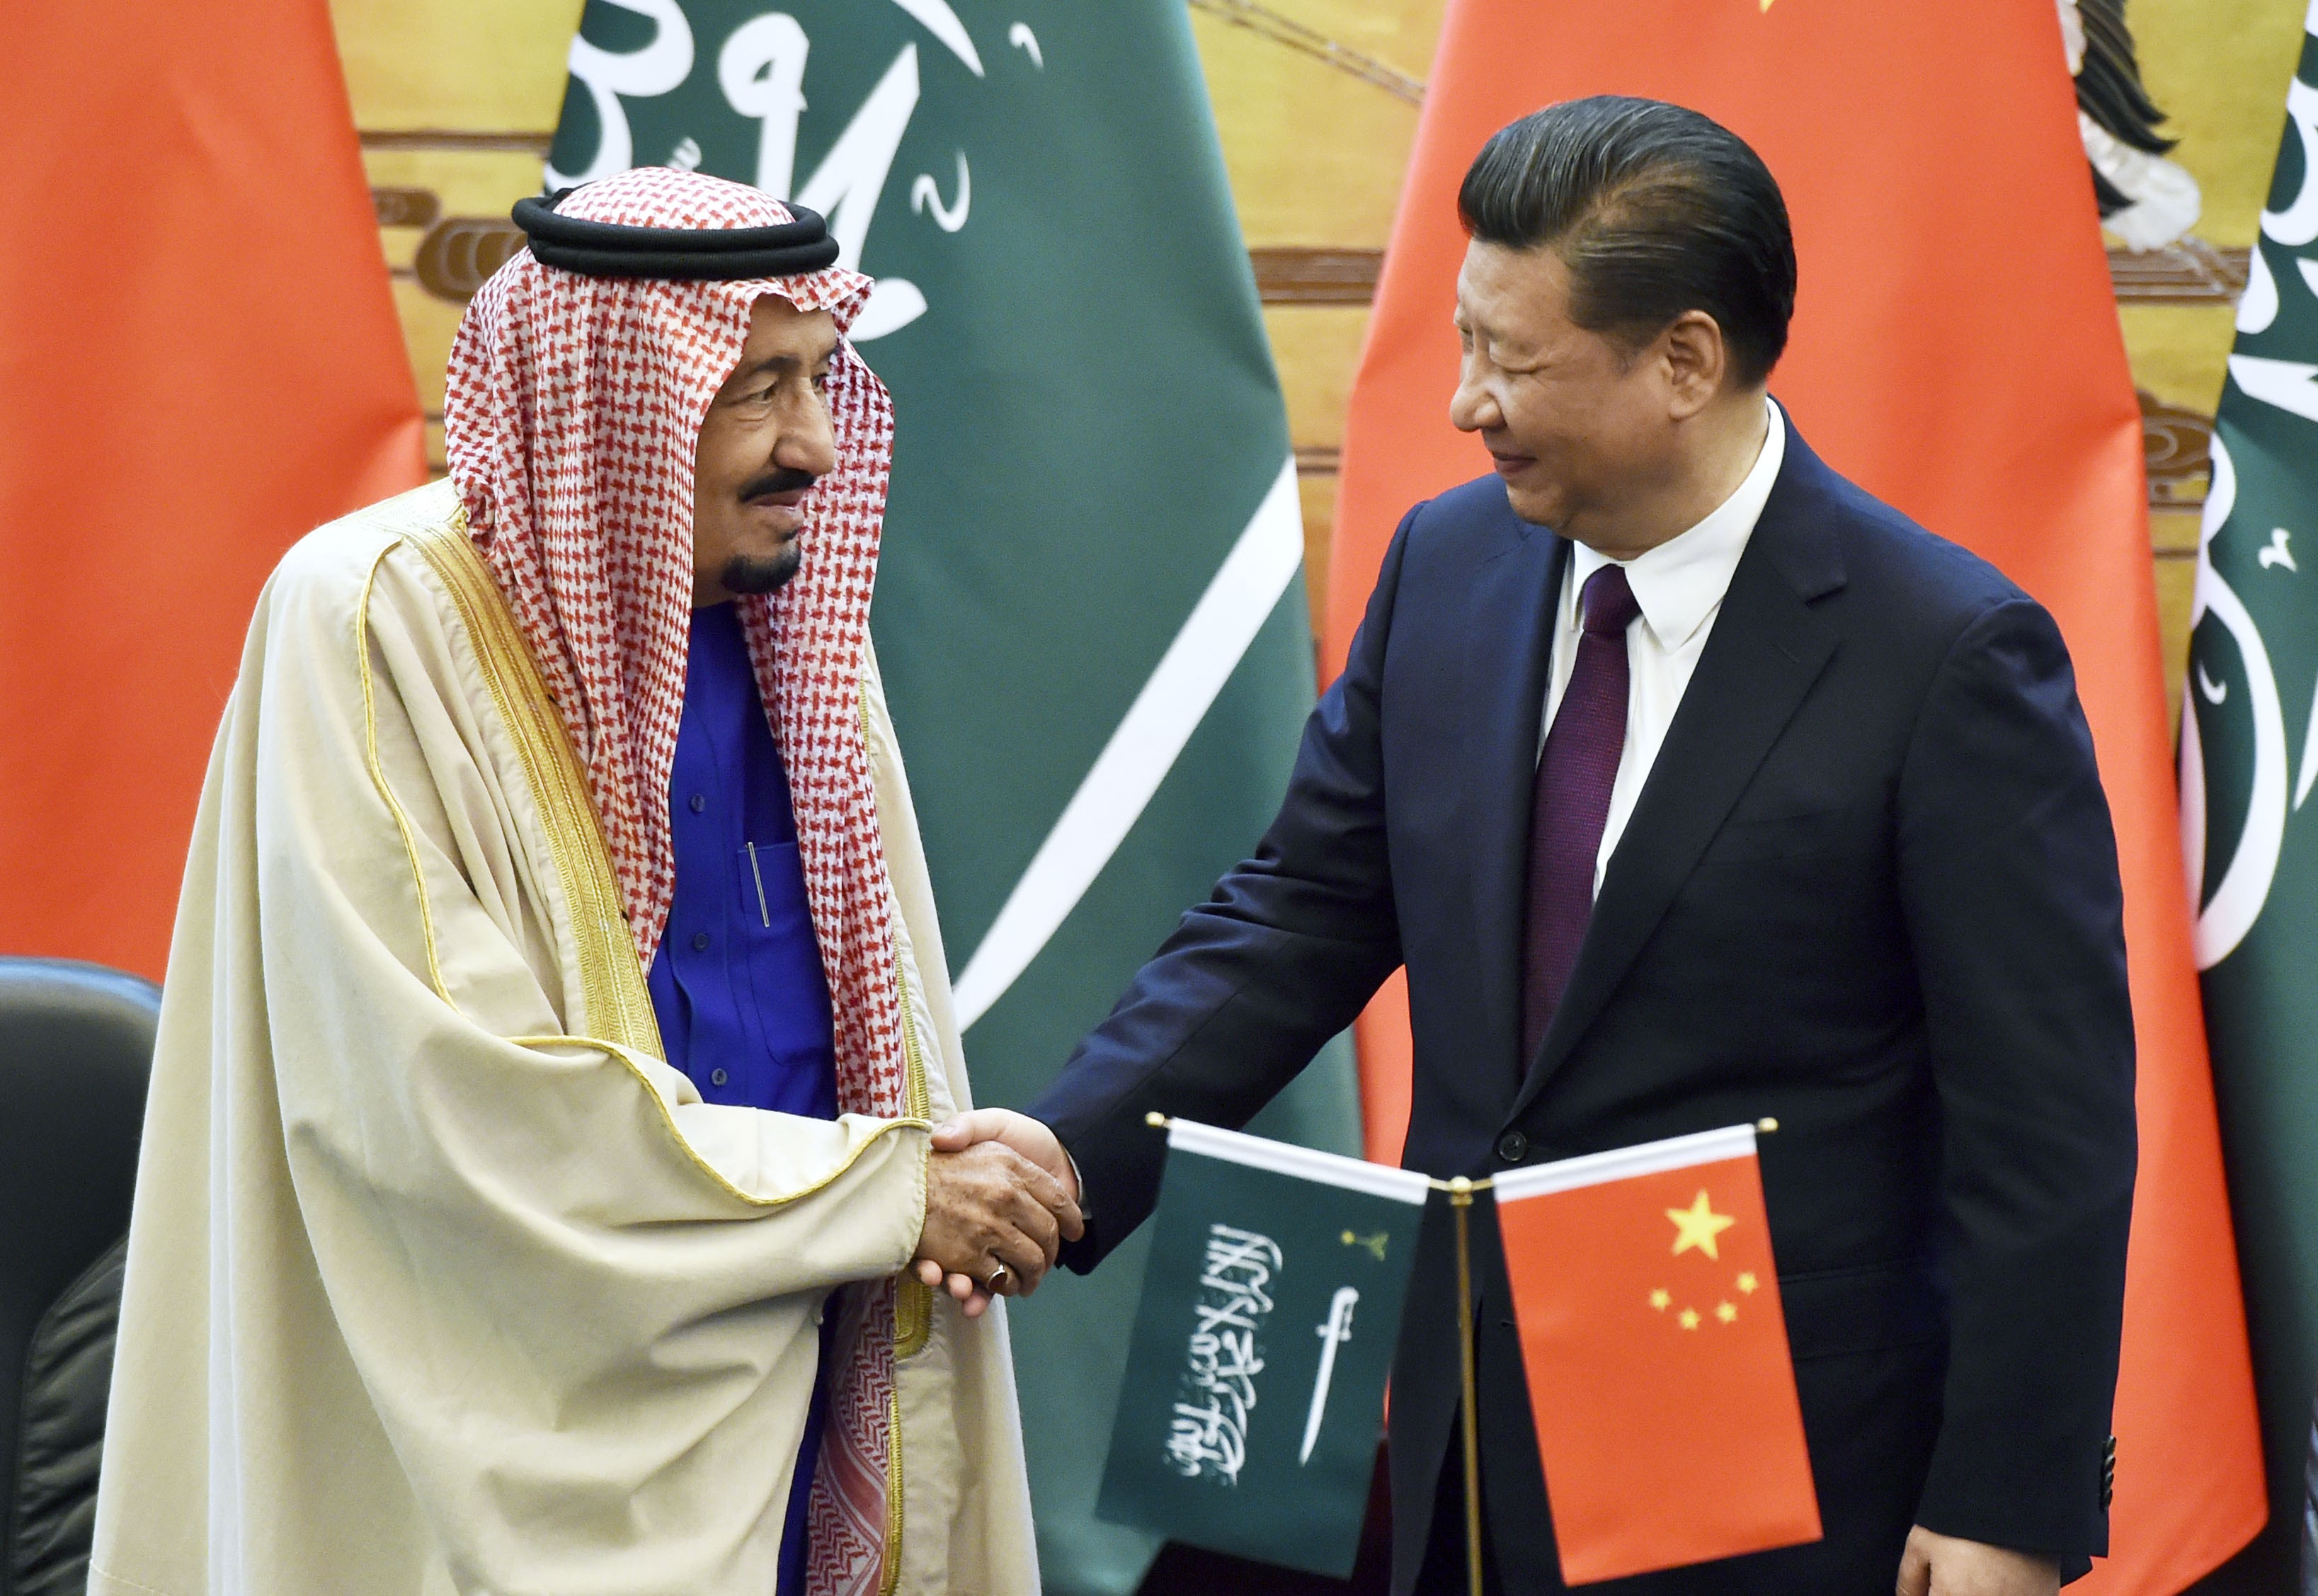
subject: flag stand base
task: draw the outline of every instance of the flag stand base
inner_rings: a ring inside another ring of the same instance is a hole
[[[1469,1228],[1474,1183],[1461,1176],[1447,1183],[1455,1222],[1461,1381],[1461,1434],[1465,1520],[1469,1596],[1483,1596],[1483,1571],[1478,1474],[1476,1365]]]

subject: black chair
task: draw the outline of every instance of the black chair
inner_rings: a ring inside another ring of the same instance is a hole
[[[85,1590],[98,1469],[138,1149],[159,1006],[159,989],[139,977],[67,960],[0,958],[0,1596],[81,1596]]]

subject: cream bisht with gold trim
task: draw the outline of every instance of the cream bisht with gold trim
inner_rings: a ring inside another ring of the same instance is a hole
[[[830,1288],[903,1270],[922,1224],[927,1122],[969,1102],[939,939],[905,780],[867,646],[857,690],[890,888],[894,986],[912,1068],[907,1114],[820,1121],[709,1105],[665,1061],[588,789],[520,634],[463,531],[447,482],[395,499],[311,536],[288,555],[262,598],[204,788],[168,976],[130,1245],[90,1589],[99,1596],[229,1592],[400,1596],[419,1592],[768,1592]],[[1011,1596],[1038,1588],[1002,1307],[978,1321],[918,1294],[897,1319],[883,1584],[898,1591]]]
[[[683,702],[691,602],[696,452],[705,411],[742,355],[755,303],[768,297],[831,319],[841,336],[867,302],[872,280],[840,265],[823,223],[755,189],[698,173],[641,167],[515,211],[532,242],[495,273],[463,312],[446,372],[445,448],[476,549],[507,601],[583,771],[637,955],[651,964],[673,899],[675,861],[666,798]],[[777,591],[734,601],[787,782],[810,914],[832,1003],[835,1101],[844,1112],[888,1117],[910,1113],[909,1040],[894,972],[891,894],[858,703],[895,431],[887,390],[840,335],[822,381],[834,464],[804,497],[797,573]],[[892,1492],[901,1460],[892,1448],[894,1322],[922,1323],[928,1300],[914,1282],[849,1292],[831,1349],[827,1421],[813,1480],[804,1596],[872,1596],[891,1587]]]

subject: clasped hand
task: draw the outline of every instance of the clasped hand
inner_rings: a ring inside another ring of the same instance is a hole
[[[1896,1583],[1897,1596],[2056,1596],[2060,1584],[2058,1565],[2048,1557],[1936,1534],[1918,1525],[1907,1539]]]
[[[1058,1141],[1045,1124],[1012,1111],[985,1108],[955,1117],[934,1132],[928,1178],[926,1219],[913,1267],[927,1285],[949,1290],[970,1319],[985,1312],[991,1294],[1029,1295],[1056,1261],[1061,1243],[1083,1235],[1075,1174]]]

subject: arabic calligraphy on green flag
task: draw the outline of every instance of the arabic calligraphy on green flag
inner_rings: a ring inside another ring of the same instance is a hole
[[[1430,1185],[1423,1176],[1180,1121],[1173,1122],[1142,1293],[1098,1511],[1195,1546],[1343,1578],[1353,1568],[1383,1419],[1384,1396]]]
[[[2196,942],[2246,1293],[2272,1500],[2270,1527],[2250,1551],[2209,1582],[2218,1591],[2284,1588],[2291,1581],[2318,1354],[2318,825],[2308,805],[2318,773],[2318,36],[2305,35],[2270,194],[2253,252],[2212,446],[2213,476],[2200,535],[2180,745],[2184,842],[2197,910]]]

